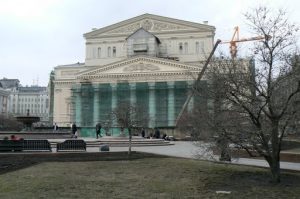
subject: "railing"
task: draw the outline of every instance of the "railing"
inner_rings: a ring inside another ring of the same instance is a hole
[[[11,152],[30,151],[52,151],[51,148],[51,146],[48,140],[0,140],[0,152]]]
[[[65,140],[65,141],[61,143],[57,143],[57,152],[62,151],[86,151],[86,144],[84,140]]]

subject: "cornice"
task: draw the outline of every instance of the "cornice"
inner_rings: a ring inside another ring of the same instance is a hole
[[[129,74],[131,73],[125,74],[103,74],[95,75],[83,76],[78,79],[79,81],[98,82],[96,81],[103,82],[108,82],[106,83],[117,81],[126,80],[132,82],[138,82],[142,80],[142,81],[146,82],[150,80],[163,80],[163,81],[167,80],[171,80],[176,81],[178,77],[182,77],[179,79],[184,79],[188,80],[189,79],[193,79],[193,77],[197,77],[199,71],[190,72],[186,72],[182,71],[184,72],[171,72],[151,73],[135,73]]]
[[[164,59],[162,58],[156,58],[143,56],[139,56],[129,59],[127,59],[113,63],[106,65],[102,66],[101,68],[95,69],[91,69],[78,74],[77,79],[80,78],[87,76],[95,75],[95,74],[110,70],[115,68],[134,63],[141,61],[150,62],[150,63],[159,64],[176,67],[186,70],[193,71],[199,71],[200,69],[199,67],[186,64],[176,61]]]
[[[77,80],[75,79],[73,80],[55,80],[52,82],[56,85],[64,85],[73,84],[77,82]]]

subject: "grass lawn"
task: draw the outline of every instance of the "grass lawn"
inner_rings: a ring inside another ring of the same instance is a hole
[[[100,161],[78,162],[46,162],[34,165],[29,167],[6,173],[0,175],[0,198],[82,198],[136,198],[140,199],[145,198],[253,198],[300,198],[300,173],[290,173],[284,172],[282,175],[282,184],[276,185],[269,182],[269,170],[244,166],[227,165],[195,160],[175,158],[146,158],[129,161]],[[215,194],[218,190],[227,191],[231,191],[231,194]]]

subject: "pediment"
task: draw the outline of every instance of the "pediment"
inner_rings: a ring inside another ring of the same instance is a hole
[[[142,28],[150,32],[155,33],[174,31],[188,30],[189,31],[207,31],[212,32],[216,29],[214,27],[204,24],[190,22],[156,15],[148,14],[144,14],[109,26],[95,30],[90,32],[83,35],[87,38],[95,38],[107,35],[126,35],[130,34],[134,32],[140,28]]]
[[[99,66],[99,68],[93,69],[80,73],[77,79],[92,79],[110,76],[112,77],[123,76],[148,75],[160,75],[172,73],[178,73],[199,72],[200,68],[199,67],[181,63],[176,61],[174,61],[158,58],[140,56],[137,57],[114,63],[104,66]]]

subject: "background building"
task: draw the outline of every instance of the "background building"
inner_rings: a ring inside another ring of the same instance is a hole
[[[7,105],[8,101],[9,92],[3,89],[1,82],[0,83],[0,114],[6,114],[8,113],[7,109]]]
[[[84,35],[86,42],[86,56],[85,63],[79,63],[57,66],[54,70],[54,76],[51,89],[53,93],[51,97],[53,105],[53,121],[60,126],[68,126],[73,122],[80,126],[82,135],[94,134],[93,128],[97,122],[105,122],[109,113],[117,107],[120,103],[124,102],[144,107],[144,111],[149,117],[148,128],[160,127],[173,128],[177,117],[186,99],[187,95],[194,81],[202,67],[202,63],[212,50],[214,41],[215,28],[205,23],[201,24],[149,14],[144,14],[109,26],[94,30]],[[191,99],[188,109],[192,109],[195,104],[202,100],[207,100],[205,96]],[[201,84],[204,88],[207,82],[203,80]]]
[[[278,78],[274,83],[275,87],[274,92],[273,99],[279,106],[286,102],[291,94],[295,92],[299,89],[300,85],[300,55],[295,55],[291,60],[291,64],[292,66],[290,71],[288,71]],[[286,116],[291,118],[289,121],[287,128],[287,133],[289,134],[300,135],[300,93],[298,92],[293,98],[293,100],[288,104],[290,104],[290,108],[295,111],[288,111],[288,113],[293,115],[288,115]]]
[[[15,116],[20,115],[26,115],[28,108],[31,115],[37,116],[41,118],[41,122],[45,123],[49,123],[49,96],[47,87],[33,86],[27,86],[25,87],[21,86],[19,80],[15,79],[10,79],[2,78],[0,82],[4,90],[8,95],[6,107],[7,107],[7,112]]]

